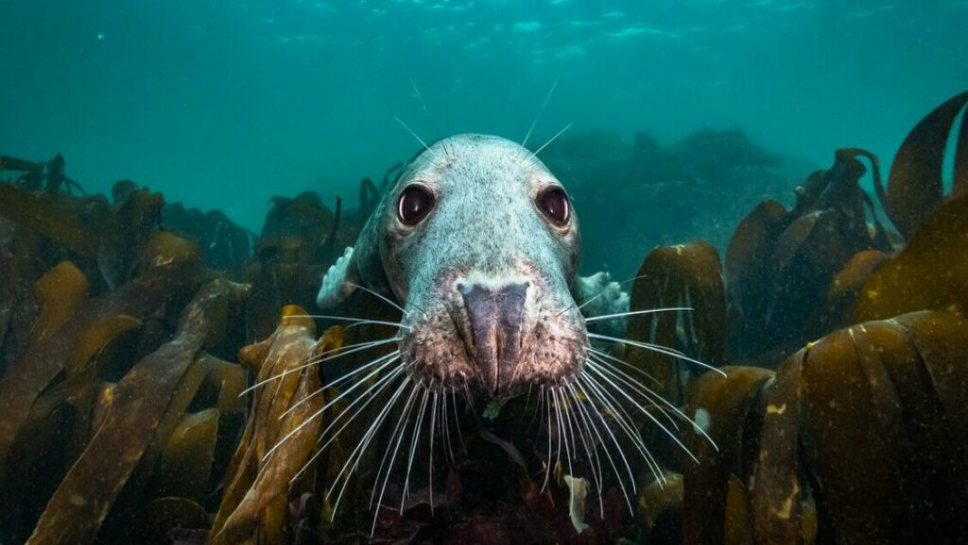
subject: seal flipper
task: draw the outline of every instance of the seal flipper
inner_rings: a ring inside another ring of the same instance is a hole
[[[343,254],[328,270],[324,276],[316,300],[317,306],[321,309],[326,309],[334,307],[346,300],[356,289],[359,283],[358,267],[353,259],[354,247],[347,247]]]

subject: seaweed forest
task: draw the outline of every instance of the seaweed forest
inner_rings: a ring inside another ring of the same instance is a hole
[[[371,438],[369,424],[385,404],[380,398],[354,398],[339,379],[371,357],[346,348],[382,338],[400,311],[367,293],[355,293],[339,312],[369,320],[352,324],[313,315],[321,277],[352,243],[400,164],[378,181],[364,179],[356,196],[308,193],[273,198],[258,234],[235,224],[223,212],[188,208],[130,180],[117,181],[109,195],[87,194],[64,157],[44,160],[0,157],[0,544],[446,543],[817,544],[964,543],[968,532],[968,135],[968,91],[945,101],[913,127],[884,173],[878,157],[860,148],[833,149],[830,166],[795,181],[797,161],[762,148],[739,130],[702,129],[674,143],[661,143],[644,131],[628,143],[610,132],[564,136],[541,157],[566,185],[582,218],[585,272],[607,269],[629,292],[631,316],[600,323],[629,342],[601,342],[597,348],[612,362],[612,417],[637,438],[626,449],[648,448],[650,459],[631,455],[611,473],[586,448],[596,439],[578,429],[574,466],[542,441],[542,426],[571,426],[542,415],[527,395],[496,405],[455,398],[437,447],[409,480],[381,479],[392,429]],[[664,402],[639,412],[619,394],[637,390]],[[374,482],[381,482],[388,499],[384,509],[374,510]],[[409,460],[429,454],[415,432]],[[664,406],[684,413],[691,423],[666,420]],[[378,445],[359,454],[362,439]],[[351,481],[344,470],[349,461],[357,472]]]

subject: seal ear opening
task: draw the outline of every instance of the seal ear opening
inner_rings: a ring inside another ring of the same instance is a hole
[[[355,292],[360,281],[359,269],[354,258],[354,247],[347,247],[342,256],[329,268],[322,281],[316,300],[317,306],[323,310],[335,307],[347,299]]]

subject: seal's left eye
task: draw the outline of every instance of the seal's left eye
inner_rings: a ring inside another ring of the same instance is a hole
[[[551,223],[559,227],[565,226],[568,222],[570,218],[570,204],[567,196],[563,189],[559,187],[550,187],[544,191],[538,196],[537,201],[538,207]]]
[[[397,210],[398,214],[398,218],[404,225],[413,226],[420,222],[430,211],[433,208],[435,201],[433,196],[429,190],[419,185],[413,185],[404,189],[399,198]]]

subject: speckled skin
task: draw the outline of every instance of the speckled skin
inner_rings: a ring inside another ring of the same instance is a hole
[[[509,396],[532,384],[555,384],[569,381],[580,373],[586,356],[587,332],[573,296],[580,248],[579,222],[573,211],[569,223],[561,228],[550,223],[535,205],[535,197],[548,185],[561,185],[541,162],[518,144],[493,136],[466,134],[443,139],[418,155],[407,165],[369,219],[354,250],[326,276],[319,297],[320,306],[330,306],[350,293],[349,283],[356,283],[391,294],[406,308],[401,352],[404,363],[412,363],[410,374],[432,388],[469,385],[483,389],[496,396]],[[494,288],[523,281],[528,283],[519,345],[511,365],[497,383],[486,382],[479,363],[475,361],[467,313],[457,286],[471,284]],[[427,218],[410,228],[399,221],[396,208],[402,190],[414,183],[422,184],[433,193],[437,202]]]

